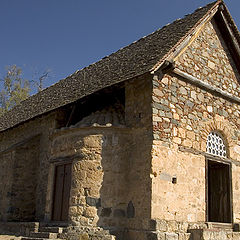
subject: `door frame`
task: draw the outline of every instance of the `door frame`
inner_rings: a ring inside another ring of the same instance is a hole
[[[206,158],[205,156],[205,197],[206,215],[206,222],[209,222],[209,207],[208,190],[208,170],[208,163],[209,161],[216,162],[230,166],[229,167],[229,185],[230,191],[229,195],[230,213],[230,223],[233,223],[233,198],[232,181],[232,163],[228,161],[224,161],[223,159],[216,159],[216,156],[212,157],[211,156],[207,156]]]
[[[55,190],[56,178],[56,167],[62,165],[71,164],[73,167],[73,159],[71,158],[67,158],[63,160],[64,159],[58,158],[60,159],[55,159],[55,161],[51,163],[52,173],[52,182],[51,186],[52,186],[51,192],[50,211],[50,216],[49,220],[53,222],[56,222],[56,220],[53,220],[54,202],[55,194],[56,188]],[[71,167],[71,180],[72,178],[72,172],[73,172]],[[71,186],[69,191],[71,192]],[[69,196],[69,200],[70,202],[70,198]]]

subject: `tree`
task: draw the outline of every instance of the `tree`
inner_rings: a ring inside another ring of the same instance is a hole
[[[34,93],[42,91],[44,87],[44,82],[49,78],[51,74],[51,70],[50,69],[46,69],[43,71],[39,71],[35,70],[31,81],[28,80],[23,78],[22,73],[22,69],[15,65],[13,65],[11,66],[6,67],[6,72],[5,76],[1,79],[0,78],[0,83],[3,82],[0,86],[2,89],[0,92],[0,116],[13,107],[17,105],[22,101],[29,97],[30,93]]]
[[[11,65],[13,66],[9,66],[6,68],[7,72],[5,76],[1,79],[3,89],[0,92],[0,115],[4,114],[5,112],[9,110],[13,107],[18,104],[22,101],[29,97],[30,93],[30,84],[28,80],[22,78],[22,69],[16,66],[17,65]]]
[[[38,92],[42,91],[44,88],[44,82],[48,79],[51,74],[51,70],[49,69],[47,69],[43,71],[35,71],[33,76],[33,80],[30,81],[31,85],[32,83],[34,88],[36,87]]]

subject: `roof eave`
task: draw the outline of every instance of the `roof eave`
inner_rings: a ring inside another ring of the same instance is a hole
[[[171,62],[184,51],[189,44],[197,37],[200,30],[204,27],[206,23],[212,19],[218,10],[220,5],[220,4],[224,4],[222,0],[218,0],[208,12],[196,23],[194,27],[190,29],[188,33],[178,41],[178,43],[174,45],[171,49],[165,56],[161,58],[157,64],[151,69],[150,68],[150,73],[153,74],[161,68],[165,61],[169,61]]]

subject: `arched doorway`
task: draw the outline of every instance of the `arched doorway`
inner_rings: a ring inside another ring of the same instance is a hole
[[[206,185],[207,219],[208,222],[213,222],[232,223],[232,194],[231,171],[231,163],[225,160],[227,156],[227,151],[226,144],[223,137],[220,133],[214,131],[209,134],[207,140],[207,148],[206,150],[208,154],[206,160]]]

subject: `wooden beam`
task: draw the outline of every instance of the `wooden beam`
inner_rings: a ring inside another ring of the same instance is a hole
[[[21,146],[33,140],[33,139],[41,136],[41,134],[37,134],[37,135],[32,136],[21,141],[12,145],[9,147],[1,151],[0,150],[0,154],[2,154],[16,149],[16,148]]]
[[[192,84],[197,86],[214,94],[218,96],[240,105],[240,98],[233,95],[227,92],[213,86],[189,74],[184,72],[177,68],[173,68],[172,73],[178,76],[179,77],[184,81]]]
[[[234,35],[234,34],[231,29],[228,23],[227,22],[227,21],[224,15],[223,16],[223,12],[220,12],[220,13],[225,24],[225,26],[226,26],[230,36],[231,36],[232,41],[234,46],[235,47],[238,54],[240,57],[240,49],[239,44],[237,40]]]
[[[215,2],[217,3],[212,7],[211,11],[210,9],[203,18],[197,22],[195,26],[173,47],[155,66],[150,70],[151,74],[153,74],[160,69],[166,60],[177,59],[186,49],[199,35],[201,31],[204,27],[206,23],[210,21],[215,15],[218,10],[219,4],[219,2]]]
[[[173,53],[173,57],[172,55],[171,57],[175,62],[185,51],[193,42],[199,35],[206,25],[213,17],[218,10],[218,6],[217,6],[206,16],[205,17],[198,26],[191,34],[187,36],[183,42],[177,47]]]
[[[232,31],[223,13],[223,11],[219,11],[215,14],[214,18],[219,31],[232,57],[236,67],[236,68],[239,74],[240,72],[240,51],[239,44]]]
[[[68,126],[70,125],[74,115],[76,108],[76,104],[74,104],[69,117],[68,120],[67,125],[66,123],[66,127],[70,127]]]

